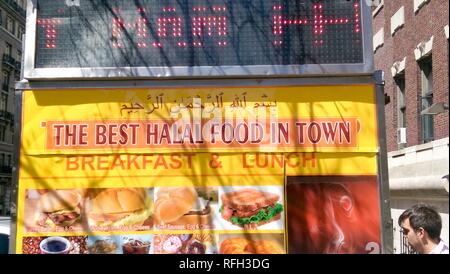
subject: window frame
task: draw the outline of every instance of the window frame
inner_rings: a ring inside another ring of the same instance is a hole
[[[15,26],[14,20],[11,16],[7,16],[6,23],[6,30],[12,34],[14,35],[14,29],[15,31],[14,24]]]
[[[394,78],[396,90],[397,100],[397,112],[398,116],[397,123],[397,128],[406,128],[407,126],[406,113],[406,84],[405,75],[403,74],[399,74]]]
[[[8,99],[8,94],[5,92],[1,92],[0,97],[0,111],[7,111]]]
[[[0,125],[0,142],[5,142],[6,140],[6,129],[7,129],[6,125]],[[4,160],[3,161],[4,163]]]
[[[420,110],[422,111],[429,107],[433,104],[433,61],[431,56],[429,56],[420,60],[418,64],[420,69],[421,88],[420,105]],[[422,143],[426,143],[430,142],[434,140],[434,116],[427,114],[421,114],[420,120],[421,120],[421,131],[420,139]]]
[[[10,56],[12,56],[12,45],[10,43],[6,42],[5,43],[5,53],[9,55]]]

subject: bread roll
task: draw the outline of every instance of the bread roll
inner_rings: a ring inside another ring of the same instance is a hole
[[[76,208],[79,203],[82,197],[76,191],[72,190],[53,190],[48,192],[47,192],[41,196],[38,205],[42,212],[54,212],[67,209],[71,209]]]
[[[166,222],[164,223],[169,223],[172,225],[187,225],[189,224],[194,225],[192,224],[199,225],[208,225],[212,226],[213,224],[211,212],[207,214],[199,215],[195,214],[191,215],[183,215],[175,220],[173,221]]]
[[[230,238],[223,241],[220,247],[220,253],[223,254],[284,254],[283,249],[275,241],[267,240],[252,240],[240,237]]]
[[[283,254],[283,250],[282,249],[276,242],[269,240],[259,240],[254,242],[253,246],[252,244],[253,253],[256,254]]]
[[[174,187],[160,188],[158,192],[154,207],[154,211],[155,219],[158,223],[163,224],[173,222],[177,220],[185,214],[190,211],[194,204],[195,204],[198,197],[195,188],[191,186],[186,186],[182,187]]]
[[[220,247],[220,253],[223,254],[251,254],[250,252],[246,251],[246,248],[249,242],[248,240],[244,238],[239,237],[237,238],[230,238],[223,241]]]
[[[254,211],[268,206],[276,203],[279,199],[279,195],[277,194],[250,188],[246,188],[240,190],[223,193],[221,196],[221,198],[223,205],[231,208],[236,210],[247,211]]]
[[[90,208],[89,212],[93,214],[111,214],[128,212],[132,212],[136,211],[141,210],[145,207],[146,193],[144,189],[140,188],[112,188],[108,189],[104,189],[96,194],[90,201]]]

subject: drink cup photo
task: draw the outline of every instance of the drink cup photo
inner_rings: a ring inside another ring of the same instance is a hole
[[[123,252],[123,254],[149,254],[150,244],[151,243],[143,241],[134,239],[131,239],[123,244],[122,248]]]
[[[68,254],[71,247],[71,244],[69,240],[63,237],[49,237],[43,240],[42,240],[39,246],[40,248],[41,254]]]

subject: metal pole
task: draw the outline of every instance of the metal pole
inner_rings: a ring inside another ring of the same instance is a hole
[[[377,154],[378,177],[380,201],[381,230],[382,254],[393,254],[393,223],[391,215],[389,184],[386,137],[385,116],[384,81],[384,72],[380,70],[374,72],[376,98],[377,120],[377,127],[379,147]]]
[[[20,157],[20,152],[22,120],[22,90],[15,90],[15,120],[14,125],[15,129],[14,142],[14,163],[12,175],[11,202],[11,224],[9,244],[9,254],[16,254],[17,221],[18,199],[18,188]]]

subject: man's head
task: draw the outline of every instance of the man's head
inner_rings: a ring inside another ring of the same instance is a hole
[[[425,253],[424,246],[430,242],[437,243],[439,242],[442,225],[441,217],[433,207],[425,204],[417,204],[408,209],[401,214],[398,220],[398,223],[411,246],[420,253]]]

